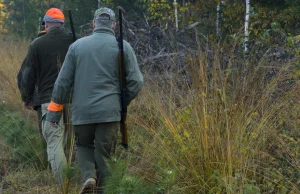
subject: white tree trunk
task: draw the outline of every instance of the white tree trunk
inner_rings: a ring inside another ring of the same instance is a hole
[[[216,35],[217,39],[219,39],[221,35],[221,29],[220,25],[222,20],[223,20],[223,15],[221,11],[221,5],[224,5],[225,3],[225,1],[223,1],[225,0],[221,1],[221,3],[218,3],[217,8],[217,12],[216,27]]]
[[[246,0],[246,8],[245,23],[245,29],[244,34],[245,38],[244,41],[245,53],[248,53],[248,48],[249,32],[249,26],[250,10],[250,0]]]
[[[98,10],[101,6],[101,0],[98,0]]]
[[[176,30],[178,30],[178,15],[177,6],[177,2],[178,1],[174,0],[174,4],[173,2],[175,9],[175,20]]]

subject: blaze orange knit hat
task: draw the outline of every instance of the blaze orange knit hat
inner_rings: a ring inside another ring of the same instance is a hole
[[[43,20],[46,22],[59,23],[64,23],[65,17],[63,13],[60,9],[56,8],[50,8],[46,13]]]

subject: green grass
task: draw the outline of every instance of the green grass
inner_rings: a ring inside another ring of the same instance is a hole
[[[21,116],[16,113],[13,113],[8,110],[6,105],[3,102],[0,106],[0,136],[6,144],[10,146],[11,156],[14,159],[19,163],[26,165],[35,165],[40,168],[45,168],[46,164],[43,154],[45,149],[42,145],[42,140],[39,134],[37,127],[32,123],[28,122]]]

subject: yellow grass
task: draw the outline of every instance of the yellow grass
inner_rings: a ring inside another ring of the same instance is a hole
[[[136,102],[134,111],[132,118],[137,124],[135,133],[139,139],[132,140],[134,145],[138,145],[135,149],[139,162],[134,163],[134,170],[155,183],[154,174],[158,173],[150,166],[157,165],[161,168],[172,170],[177,174],[178,178],[177,186],[185,193],[245,193],[247,189],[251,189],[250,185],[260,188],[260,191],[272,189],[266,185],[278,186],[272,179],[280,180],[291,192],[300,193],[299,187],[286,176],[280,172],[277,165],[275,165],[278,155],[272,153],[271,148],[275,146],[289,146],[281,140],[280,134],[282,129],[279,121],[282,115],[286,115],[286,122],[290,122],[296,114],[288,111],[293,108],[299,110],[299,106],[295,107],[293,103],[297,103],[300,86],[297,80],[290,89],[279,88],[279,84],[293,78],[293,71],[289,72],[290,64],[284,64],[275,77],[266,82],[266,77],[268,70],[264,66],[267,62],[262,60],[256,64],[252,60],[245,67],[232,66],[238,61],[229,61],[227,70],[221,68],[220,56],[216,55],[213,60],[209,59],[205,53],[198,52],[197,58],[190,57],[188,65],[190,69],[192,84],[180,81],[180,76],[173,75],[173,79],[169,80],[170,84],[166,88],[163,84],[165,76],[161,76],[161,79],[148,79],[142,95]],[[293,160],[292,171],[299,172],[299,164],[295,162],[297,157],[290,149],[287,154],[290,158],[288,163]],[[141,131],[148,135],[140,137]],[[177,84],[180,89],[171,88]],[[289,129],[297,132],[297,127]],[[299,117],[296,121],[291,121],[299,123]],[[285,152],[279,149],[282,155]],[[279,92],[285,89],[285,92]]]
[[[6,102],[15,106],[15,107],[19,107],[21,100],[20,93],[17,87],[17,75],[27,51],[29,45],[29,41],[10,41],[0,40],[0,46],[1,44],[0,53],[0,98],[1,102],[5,101]]]
[[[213,59],[208,58],[207,54],[200,52],[196,55],[187,55],[186,64],[188,68],[187,79],[180,74],[166,71],[154,77],[144,72],[146,83],[141,95],[130,105],[128,118],[130,143],[130,152],[126,153],[126,160],[130,166],[130,173],[135,174],[152,183],[163,184],[166,193],[265,193],[273,189],[277,193],[283,192],[286,187],[290,193],[299,193],[300,189],[293,178],[284,171],[289,169],[292,176],[299,171],[300,142],[299,137],[299,117],[300,113],[299,100],[300,89],[299,82],[295,77],[295,72],[291,70],[292,66],[289,62],[278,67],[271,67],[277,69],[276,77],[266,78],[270,61],[265,60],[255,61],[250,58],[244,66],[239,66],[232,53],[226,66],[220,54],[215,54]],[[5,101],[15,108],[20,108],[20,97],[16,81],[16,76],[27,49],[28,43],[1,42],[5,49],[1,48],[0,60],[0,101]],[[34,182],[29,183],[33,188],[38,188],[38,183]],[[288,80],[296,80],[292,85],[286,84]],[[177,63],[171,59],[165,62]],[[286,126],[288,134],[283,133]],[[171,178],[175,173],[176,181]]]

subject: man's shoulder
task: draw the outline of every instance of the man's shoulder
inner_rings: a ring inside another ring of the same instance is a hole
[[[31,46],[35,46],[41,43],[42,41],[40,40],[44,37],[42,36],[38,37],[36,37],[30,44]]]
[[[124,46],[131,47],[130,43],[125,40],[123,40],[123,42]]]
[[[72,44],[75,45],[75,46],[81,44],[87,44],[93,41],[94,41],[92,35],[88,36],[87,36],[79,38]]]
[[[64,29],[65,31],[63,32],[65,32],[71,37],[72,37],[73,40],[73,32],[66,28]],[[75,32],[75,36],[76,40],[83,38],[82,37],[80,34],[76,33]]]
[[[32,44],[39,44],[44,41],[48,39],[49,39],[49,35],[50,34],[46,33],[45,34],[36,38],[32,41]]]
[[[125,40],[123,40],[123,43],[125,52],[129,51],[133,51],[133,49],[130,43]]]

